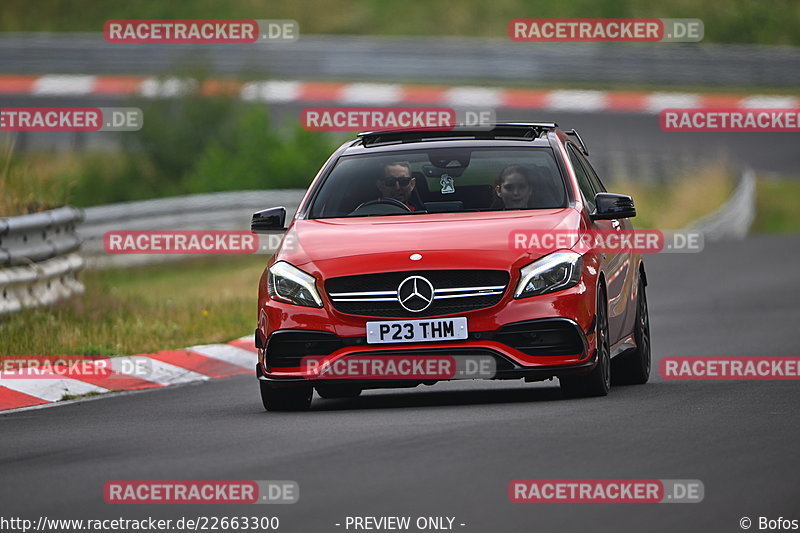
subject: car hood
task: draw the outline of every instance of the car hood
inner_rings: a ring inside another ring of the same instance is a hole
[[[570,230],[576,232],[581,226],[581,215],[575,208],[528,211],[436,214],[304,220],[296,220],[287,232],[277,258],[299,266],[312,263],[328,277],[353,273],[355,258],[360,273],[417,268],[422,269],[457,268],[499,268],[505,270],[523,261],[529,261],[546,254],[539,250],[521,249],[513,245],[512,232],[523,231]],[[419,260],[410,260],[412,254],[422,255]]]

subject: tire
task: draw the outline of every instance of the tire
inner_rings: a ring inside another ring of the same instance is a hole
[[[595,397],[606,396],[609,392],[611,384],[611,366],[606,297],[604,289],[600,288],[598,292],[596,307],[596,327],[597,363],[595,367],[588,375],[566,376],[559,378],[560,386],[563,395],[568,398]]]
[[[361,394],[362,389],[354,385],[348,385],[322,385],[315,387],[320,397],[327,399],[334,399],[353,398],[357,397]]]
[[[313,391],[312,387],[304,385],[294,386],[278,386],[266,381],[259,381],[262,401],[264,408],[268,411],[303,411],[309,409],[311,402]]]
[[[636,322],[634,334],[637,347],[634,351],[616,358],[613,363],[613,370],[614,384],[628,385],[643,384],[649,380],[651,368],[651,341],[649,323],[649,315],[644,282],[640,275],[638,287]]]

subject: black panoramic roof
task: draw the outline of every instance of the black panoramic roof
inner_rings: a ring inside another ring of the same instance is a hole
[[[460,127],[452,130],[396,130],[363,132],[358,135],[361,145],[366,148],[383,145],[421,142],[465,140],[505,140],[532,141],[538,138],[545,132],[555,131],[557,124],[550,122],[538,122],[536,123],[498,123],[491,129],[473,129]]]

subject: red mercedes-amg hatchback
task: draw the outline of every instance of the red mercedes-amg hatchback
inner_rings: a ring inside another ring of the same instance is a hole
[[[260,280],[256,337],[259,359],[256,370],[266,410],[296,410],[309,408],[314,388],[322,398],[354,397],[367,388],[416,386],[448,379],[471,378],[545,380],[557,377],[566,396],[605,396],[614,383],[646,383],[650,372],[650,342],[644,265],[640,255],[629,250],[601,251],[583,245],[579,235],[594,231],[621,232],[632,229],[629,218],[636,215],[631,197],[608,193],[587,159],[588,152],[576,131],[561,131],[552,123],[497,124],[491,131],[397,131],[364,133],[339,148],[317,174],[289,227],[284,231],[286,210],[280,206],[253,214],[253,232],[287,231]],[[549,249],[517,236],[545,235],[549,232],[562,236]]]

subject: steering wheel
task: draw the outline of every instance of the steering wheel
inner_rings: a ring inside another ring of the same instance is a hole
[[[396,213],[396,209],[391,208],[398,208],[405,212],[412,212],[409,206],[395,199],[389,198],[380,198],[364,202],[357,207],[352,213],[353,214],[363,211],[363,214],[373,214]],[[373,206],[387,206],[389,209],[379,207],[376,209],[366,209]]]

